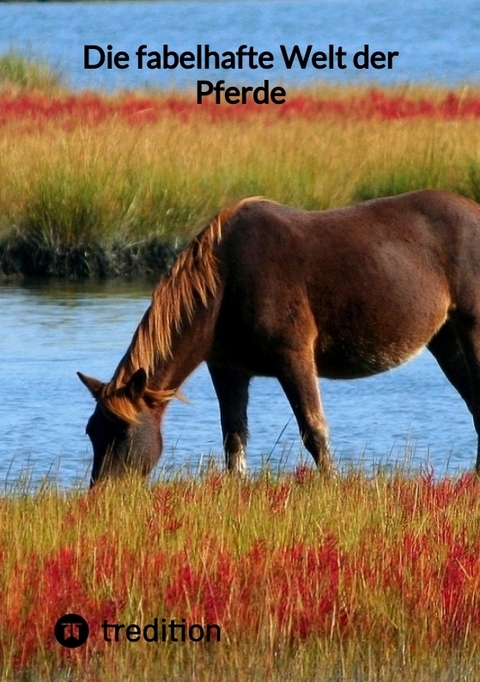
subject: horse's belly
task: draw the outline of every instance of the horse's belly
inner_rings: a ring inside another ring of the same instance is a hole
[[[351,379],[367,377],[390,370],[404,363],[420,352],[425,343],[412,348],[388,347],[380,347],[376,349],[364,347],[359,343],[354,346],[344,345],[338,345],[329,349],[317,352],[316,357],[318,376],[333,379]]]
[[[448,316],[451,303],[448,287],[442,278],[436,277],[426,266],[418,271],[413,270],[406,264],[403,270],[401,280],[386,277],[377,279],[372,287],[355,290],[353,286],[333,306],[331,297],[314,308],[318,333],[316,351],[316,361],[319,375],[331,378],[359,378],[390,370],[404,363],[420,352],[443,325]]]
[[[419,353],[427,344],[444,323],[447,317],[448,309],[446,305],[438,305],[427,311],[417,310],[417,314],[411,311],[407,317],[390,318],[388,314],[377,320],[377,324],[362,324],[362,320],[357,319],[356,324],[346,325],[337,333],[319,334],[316,350],[316,361],[319,377],[346,379],[366,377],[398,367]]]

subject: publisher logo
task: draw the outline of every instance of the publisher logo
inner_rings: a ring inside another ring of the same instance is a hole
[[[87,622],[81,615],[69,613],[63,616],[58,619],[55,625],[54,631],[55,637],[62,646],[69,648],[76,648],[81,646],[87,641],[89,634],[89,627]]]

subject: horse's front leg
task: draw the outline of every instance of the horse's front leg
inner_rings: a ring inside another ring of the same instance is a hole
[[[208,364],[209,370],[219,403],[225,456],[228,471],[242,475],[246,475],[246,448],[248,437],[247,409],[248,401],[248,392],[250,380],[249,376],[235,371],[222,369]]]
[[[326,476],[335,475],[335,470],[329,449],[328,436],[328,429],[321,404],[313,352],[306,348],[299,352],[286,352],[279,363],[278,378],[289,401],[296,418],[303,443],[313,457],[319,471]]]

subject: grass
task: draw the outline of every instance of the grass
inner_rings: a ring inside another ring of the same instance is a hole
[[[291,679],[356,682],[477,680],[480,672],[480,584],[478,479],[470,475],[435,480],[431,475],[345,473],[337,481],[325,481],[305,467],[275,477],[267,471],[241,482],[210,469],[197,478],[172,477],[147,487],[136,481],[65,493],[47,485],[36,492],[21,484],[0,499],[0,680],[104,680],[169,679],[286,681]],[[155,268],[224,204],[255,193],[306,208],[325,208],[422,187],[444,187],[480,199],[480,98],[474,90],[443,91],[430,88],[380,90],[346,88],[292,94],[285,106],[260,113],[255,107],[193,106],[187,96],[129,93],[109,97],[66,91],[60,82],[9,55],[0,59],[0,234],[3,272],[71,276],[109,275]],[[155,618],[221,626],[221,640],[216,642],[104,642],[101,622],[147,624]],[[78,612],[88,620],[92,633],[85,647],[64,650],[52,637],[55,621],[66,612]]]
[[[480,97],[473,88],[451,92],[429,88],[377,89],[331,88],[323,90],[292,93],[284,107],[273,107],[197,105],[188,94],[128,93],[105,96],[86,93],[5,92],[0,98],[0,170],[3,180],[0,190],[0,263],[4,274],[18,273],[90,276],[143,271],[150,254],[165,254],[166,245],[180,247],[220,208],[247,195],[260,195],[308,209],[322,209],[349,204],[358,200],[425,187],[441,187],[479,199]],[[150,267],[158,267],[154,257]]]
[[[135,480],[99,488],[89,494],[79,491],[62,494],[49,487],[32,494],[23,488],[1,500],[0,513],[2,571],[0,577],[0,679],[88,680],[141,679],[166,679],[285,680],[289,679],[368,682],[400,679],[437,680],[478,680],[480,620],[480,559],[478,554],[480,519],[478,480],[472,475],[436,480],[431,475],[401,473],[372,476],[351,472],[330,483],[303,466],[291,474],[271,475],[266,471],[254,479],[239,481],[211,469],[196,479],[175,477],[146,487]],[[104,642],[101,622],[148,625],[154,618],[220,626],[220,642],[150,642]],[[64,650],[53,638],[53,624],[68,611],[83,615],[92,631],[85,647]]]
[[[16,50],[12,50],[0,56],[0,91],[6,91],[13,92],[25,90],[45,92],[49,94],[58,94],[58,92],[65,88],[65,82],[61,73],[58,69],[54,69],[48,62],[39,60],[33,57],[26,57],[21,53]]]

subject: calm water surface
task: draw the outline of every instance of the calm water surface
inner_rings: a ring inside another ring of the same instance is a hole
[[[84,70],[83,45],[112,46],[115,51],[127,51],[132,58],[139,45],[146,44],[150,50],[159,50],[163,43],[180,52],[194,49],[196,44],[209,44],[218,51],[235,50],[243,43],[274,54],[276,68],[253,75],[248,71],[229,72],[228,77],[233,83],[262,81],[266,77],[281,82],[300,84],[311,81],[439,82],[452,84],[477,81],[480,71],[480,3],[476,0],[453,3],[448,0],[407,0],[389,4],[381,0],[307,0],[300,2],[289,0],[229,0],[222,2],[199,0],[176,0],[161,2],[128,2],[0,3],[0,53],[12,47],[44,56],[65,73],[75,88],[129,88],[141,85],[194,87],[196,80],[203,77],[200,71],[140,71],[131,65],[125,70]],[[342,47],[350,57],[367,43],[375,50],[401,52],[392,69],[358,71],[349,66],[346,70],[285,69],[279,55],[280,44],[305,46],[311,44],[324,52],[330,43]]]
[[[152,286],[114,282],[102,286],[63,284],[59,285],[1,286],[2,329],[0,339],[0,374],[3,380],[0,407],[1,440],[0,445],[0,481],[13,481],[25,470],[34,482],[50,475],[62,485],[87,484],[91,461],[90,445],[84,433],[85,425],[93,407],[93,401],[75,374],[80,370],[105,380],[110,378],[147,306]],[[434,360],[427,352],[400,369],[369,379],[353,381],[321,381],[322,395],[331,430],[332,446],[339,466],[389,467],[403,462],[407,450],[412,465],[419,468],[429,462],[439,474],[467,469],[474,463],[475,439],[470,417],[461,400],[443,377]],[[167,411],[164,433],[164,452],[158,472],[176,472],[186,467],[195,472],[212,455],[221,463],[221,439],[217,403],[205,366],[201,366],[183,387],[190,405],[174,401]],[[257,470],[267,459],[274,468],[292,468],[300,461],[310,462],[309,454],[303,453],[287,401],[275,380],[255,379],[252,386],[249,415],[251,435],[248,461],[251,469]]]
[[[122,72],[102,69],[87,72],[83,67],[84,44],[111,45],[132,54],[141,43],[154,50],[166,43],[179,52],[207,43],[219,51],[234,50],[243,43],[274,52],[278,66],[279,45],[313,45],[320,50],[332,43],[352,54],[367,43],[377,50],[400,50],[393,71],[321,71],[279,68],[262,74],[236,71],[227,75],[232,82],[253,82],[253,78],[299,84],[329,80],[463,83],[478,80],[480,61],[480,2],[473,0],[456,3],[438,1],[387,3],[377,0],[336,0],[295,2],[282,0],[178,1],[171,2],[41,3],[0,3],[0,53],[15,48],[45,57],[64,72],[74,88],[128,88],[142,85],[191,87],[203,75],[199,71],[146,72],[131,68]],[[34,482],[49,474],[65,485],[88,480],[92,452],[83,429],[94,405],[75,375],[77,370],[109,379],[148,303],[151,287],[116,282],[102,286],[61,284],[0,287],[2,314],[0,353],[2,383],[0,480],[14,480],[27,465]],[[403,368],[375,378],[353,382],[322,382],[322,392],[337,462],[344,466],[361,463],[367,467],[402,462],[406,448],[415,467],[430,461],[438,472],[472,467],[476,440],[468,413],[427,352]],[[192,404],[173,403],[166,414],[163,469],[176,471],[187,463],[194,471],[212,453],[221,461],[221,442],[217,404],[205,367],[200,367],[183,388]],[[267,458],[273,466],[291,467],[304,457],[287,402],[275,380],[254,380],[250,406],[251,440],[248,463],[256,470]]]

